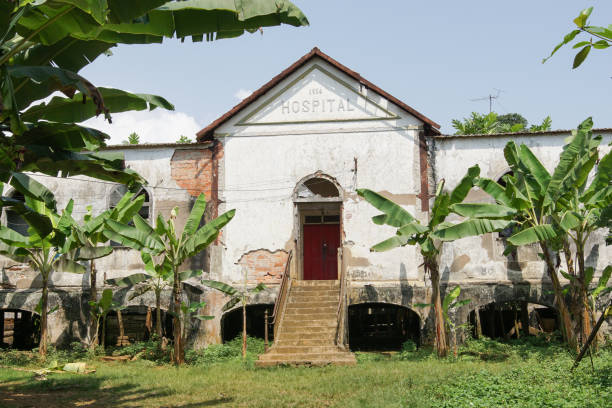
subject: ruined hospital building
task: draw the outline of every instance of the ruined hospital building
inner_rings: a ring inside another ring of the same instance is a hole
[[[207,220],[232,208],[237,213],[216,242],[183,267],[187,269],[203,268],[206,278],[240,285],[246,273],[249,284],[264,283],[268,288],[251,299],[248,309],[248,333],[263,337],[266,310],[270,318],[270,336],[276,334],[278,342],[263,361],[281,361],[283,346],[300,359],[315,358],[300,353],[301,347],[316,346],[320,356],[349,362],[353,355],[334,345],[338,341],[349,345],[351,350],[396,348],[408,339],[418,344],[431,341],[432,322],[428,308],[413,305],[430,303],[431,287],[424,273],[418,248],[408,246],[381,253],[370,252],[370,247],[394,234],[394,228],[375,225],[370,218],[379,212],[355,193],[357,188],[368,188],[392,199],[426,223],[435,186],[444,178],[446,188],[452,189],[472,165],[479,164],[482,176],[498,180],[509,171],[503,156],[503,146],[510,140],[528,145],[551,170],[570,131],[464,136],[441,134],[437,123],[315,48],[197,134],[197,143],[128,145],[106,147],[125,154],[125,166],[138,172],[149,182],[139,193],[146,195],[141,215],[151,221],[160,213],[167,217],[173,207],[179,206],[179,224],[184,223],[195,198],[203,192],[209,202]],[[471,302],[456,312],[457,323],[480,321],[484,334],[493,337],[507,336],[526,303],[529,322],[536,330],[551,331],[558,325],[550,284],[536,246],[525,246],[504,257],[505,234],[495,233],[444,244],[440,264],[443,293],[458,285]],[[39,277],[27,267],[1,257],[0,320],[4,343],[30,346],[36,341],[28,329],[38,317],[34,311],[41,295]],[[87,337],[89,276],[55,271],[51,280],[50,307],[59,306],[49,317],[51,341],[62,345]],[[194,322],[188,340],[196,347],[232,339],[241,331],[241,311],[221,311],[227,297],[194,281],[184,291],[185,300],[208,302],[203,314],[214,315],[214,320]],[[83,177],[66,179],[34,176],[56,194],[60,209],[73,197],[75,218],[82,217],[90,204],[96,214],[114,205],[125,192],[124,186]],[[112,254],[95,262],[99,281],[145,271],[139,253],[116,245]],[[115,299],[128,306],[123,312],[127,335],[133,342],[146,336],[145,322],[148,307],[156,305],[152,293],[129,301],[129,290],[115,292]],[[588,245],[588,262],[599,274],[612,260],[612,252],[605,246],[604,231],[598,232]],[[116,316],[109,316],[106,344],[115,344],[117,335]],[[16,229],[23,227],[15,213],[3,212],[1,223]],[[484,193],[474,189],[466,199],[471,202],[489,200]],[[603,150],[612,140],[612,129],[601,129]],[[170,333],[171,318],[164,313],[165,333]],[[167,293],[162,300],[162,308],[168,310],[170,297]],[[276,301],[275,323],[271,323]]]

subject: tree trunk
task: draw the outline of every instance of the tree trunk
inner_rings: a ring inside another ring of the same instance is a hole
[[[529,336],[529,319],[528,306],[528,302],[521,302],[521,320],[522,330],[525,337]]]
[[[556,269],[552,260],[551,255],[547,246],[544,242],[540,242],[540,246],[543,252],[545,261],[547,266],[547,271],[551,279],[555,296],[561,317],[563,327],[562,329],[570,349],[577,349],[577,343],[572,328],[570,315],[566,305],[561,286],[557,274]]]
[[[243,336],[242,352],[243,360],[246,359],[247,343],[246,321],[246,306],[243,301],[243,308],[242,306],[243,312]]]
[[[95,261],[92,259],[90,262],[90,301],[97,302],[97,273],[95,267]],[[94,314],[90,312],[90,330],[98,330],[97,323],[97,318]],[[97,342],[98,336],[92,334],[90,338],[92,338],[92,342],[91,344],[92,348],[95,348]]]
[[[440,293],[440,278],[437,263],[430,260],[431,266],[429,269],[432,285],[432,302],[434,306],[436,338],[436,349],[439,357],[445,357],[448,353],[448,348],[444,323],[441,298]]]
[[[47,314],[48,310],[48,274],[41,271],[42,277],[42,284],[41,313],[41,330],[40,337],[39,354],[44,357],[46,357],[48,344],[48,318]]]
[[[117,313],[117,317],[119,329],[119,334],[120,340],[122,343],[124,336],[124,328],[123,323],[122,314],[120,310],[117,310],[116,313]]]
[[[103,349],[105,349],[106,335],[106,313],[102,318],[103,321],[102,326],[102,335],[101,342],[100,342]]]
[[[475,321],[475,335],[476,339],[478,339],[482,338],[482,327],[480,317],[480,309],[481,308],[477,307],[474,311]]]
[[[183,361],[183,344],[181,325],[181,319],[180,315],[181,311],[180,306],[180,284],[179,280],[178,267],[174,266],[173,298],[173,310],[174,314],[173,318],[174,350],[174,363],[179,366]]]
[[[156,293],[156,332],[159,339],[161,342],[162,336],[161,313],[161,293],[157,292]]]
[[[591,332],[591,316],[592,312],[589,304],[588,293],[588,289],[586,279],[586,275],[584,253],[584,247],[581,245],[577,245],[577,255],[579,274],[579,294],[578,298],[580,314],[578,318],[580,322],[580,340],[581,344],[585,343]],[[597,346],[597,338],[592,339],[596,348]],[[578,239],[582,241],[582,235],[578,235]]]

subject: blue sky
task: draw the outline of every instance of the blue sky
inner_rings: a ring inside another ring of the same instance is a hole
[[[135,131],[148,142],[175,141],[181,133],[190,136],[238,103],[239,97],[258,88],[315,46],[385,90],[440,124],[444,133],[453,133],[450,120],[467,116],[473,111],[488,112],[488,101],[470,101],[502,90],[492,109],[499,113],[519,112],[531,122],[538,122],[550,114],[554,129],[572,128],[588,116],[593,116],[596,127],[612,127],[612,50],[593,51],[584,64],[576,70],[570,69],[575,51],[566,46],[544,65],[541,61],[573,26],[572,21],[584,7],[594,6],[591,24],[607,26],[612,23],[612,2],[567,0],[497,1],[493,0],[427,1],[294,0],[310,20],[310,27],[298,28],[287,26],[265,28],[263,34],[249,34],[235,39],[196,43],[167,40],[161,45],[120,46],[114,49],[111,57],[102,56],[80,73],[98,86],[111,86],[136,92],[160,94],[175,104],[176,112],[129,113],[114,115],[114,126],[101,125],[100,119],[91,122],[111,134],[113,144]]]

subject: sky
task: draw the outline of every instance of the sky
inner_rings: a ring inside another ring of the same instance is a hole
[[[294,0],[311,22],[309,27],[276,26],[264,28],[263,33],[247,34],[233,39],[196,43],[165,40],[163,44],[139,45],[122,45],[113,49],[113,55],[100,57],[79,73],[98,86],[108,86],[135,92],[161,95],[175,105],[175,111],[130,112],[113,115],[113,125],[106,124],[100,116],[85,123],[111,134],[111,144],[121,143],[132,132],[139,133],[142,142],[154,143],[175,142],[182,134],[195,139],[195,133],[220,116],[316,46],[330,56],[439,124],[443,133],[452,134],[451,120],[467,117],[473,111],[484,113],[489,111],[489,100],[474,100],[496,95],[492,109],[500,114],[518,112],[527,118],[530,123],[538,123],[550,114],[553,129],[575,128],[585,117],[592,116],[596,127],[612,127],[612,50],[593,50],[583,65],[573,71],[571,67],[576,50],[566,46],[544,65],[542,61],[574,26],[572,21],[584,7],[595,6],[590,21],[593,25],[607,26],[612,23],[612,0],[521,0],[507,1],[493,0],[367,1],[359,0]]]

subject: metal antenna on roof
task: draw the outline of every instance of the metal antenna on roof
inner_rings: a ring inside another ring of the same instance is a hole
[[[501,93],[505,91],[496,88],[492,88],[496,91],[496,95],[490,94],[485,97],[470,99],[470,101],[474,102],[478,101],[487,100],[489,101],[489,113],[493,112],[492,111],[492,107],[493,101],[499,98]]]

